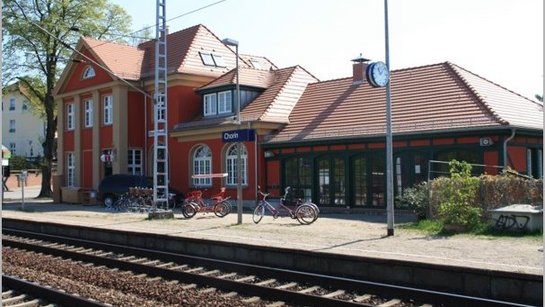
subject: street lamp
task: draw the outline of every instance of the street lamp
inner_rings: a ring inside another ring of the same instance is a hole
[[[387,236],[394,236],[394,217],[393,186],[393,157],[392,122],[391,99],[391,91],[390,82],[388,82],[386,86],[386,110],[387,116],[386,123],[387,121],[386,154],[386,173],[387,181],[386,185],[387,189]],[[389,41],[388,18],[388,1],[384,0],[385,38],[385,59],[388,70],[390,69],[389,52]]]
[[[236,159],[237,177],[237,224],[242,224],[242,213],[243,209],[242,198],[242,170],[241,166],[242,162],[241,156],[242,146],[241,142],[237,142],[237,157]],[[238,48],[239,44],[238,41],[230,38],[226,38],[221,41],[226,45],[235,47],[236,59],[236,123],[240,128],[241,124],[240,113],[240,97],[239,74],[239,57]]]

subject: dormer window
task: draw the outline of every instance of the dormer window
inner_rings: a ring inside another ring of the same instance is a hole
[[[208,94],[204,95],[204,105],[203,103],[204,116],[212,116],[230,114],[232,113],[233,107],[232,91],[223,91],[221,92]]]
[[[208,66],[217,67],[226,67],[226,65],[222,56],[217,54],[205,52],[199,52],[202,61],[204,65]]]
[[[95,77],[95,71],[93,67],[91,66],[87,66],[84,71],[83,74],[83,79],[89,79]]]

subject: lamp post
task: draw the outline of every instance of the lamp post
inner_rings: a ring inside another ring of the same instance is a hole
[[[237,179],[237,224],[242,224],[242,214],[243,210],[242,195],[242,160],[241,156],[242,146],[241,142],[237,142],[237,155],[236,159]],[[240,112],[240,96],[239,73],[239,56],[238,49],[239,43],[235,39],[226,38],[221,41],[226,45],[235,47],[236,59],[236,122],[239,130],[241,125]]]
[[[394,236],[394,214],[393,191],[393,157],[392,134],[392,125],[391,102],[391,91],[390,82],[388,82],[386,86],[386,102],[387,124],[386,151],[386,184],[387,192],[386,196],[387,200],[387,236]],[[390,70],[389,55],[389,42],[388,19],[388,1],[384,0],[385,28],[385,59],[388,70]]]

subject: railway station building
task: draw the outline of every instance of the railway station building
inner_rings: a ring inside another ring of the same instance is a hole
[[[386,97],[384,88],[373,88],[365,78],[366,63],[346,61],[353,66],[353,75],[341,79],[321,81],[301,66],[280,68],[264,56],[239,55],[241,106],[240,126],[236,119],[236,53],[204,25],[196,26],[169,34],[167,38],[169,161],[170,185],[179,190],[207,189],[211,194],[224,185],[229,195],[236,199],[236,143],[229,141],[229,133],[235,131],[247,133],[249,137],[242,142],[243,198],[249,205],[255,200],[257,186],[278,196],[286,186],[291,186],[295,196],[311,200],[323,208],[385,208],[385,169]],[[524,97],[455,64],[446,62],[391,71],[394,191],[398,196],[407,188],[437,174],[442,167],[429,161],[448,161],[456,159],[482,165],[477,172],[495,174],[505,166],[532,177],[542,177],[543,104]],[[123,172],[151,176],[153,161],[153,115],[154,51],[154,40],[133,46],[82,38],[76,48],[92,62],[74,53],[72,62],[65,68],[56,88],[56,100],[58,107],[58,187],[96,188],[103,177]],[[194,179],[193,175],[226,173],[227,177]]]

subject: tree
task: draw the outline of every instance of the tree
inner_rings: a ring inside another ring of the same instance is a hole
[[[71,46],[75,46],[81,35],[99,39],[121,41],[129,31],[131,23],[131,18],[120,6],[111,4],[106,0],[5,0],[2,8],[3,22],[3,55],[3,83],[17,79],[27,87],[30,94],[37,99],[43,109],[46,126],[45,139],[43,144],[44,154],[42,165],[42,182],[39,197],[51,197],[51,174],[52,164],[56,148],[54,139],[56,131],[57,122],[56,109],[53,94],[55,85],[72,52]],[[79,28],[79,33],[72,31]]]

